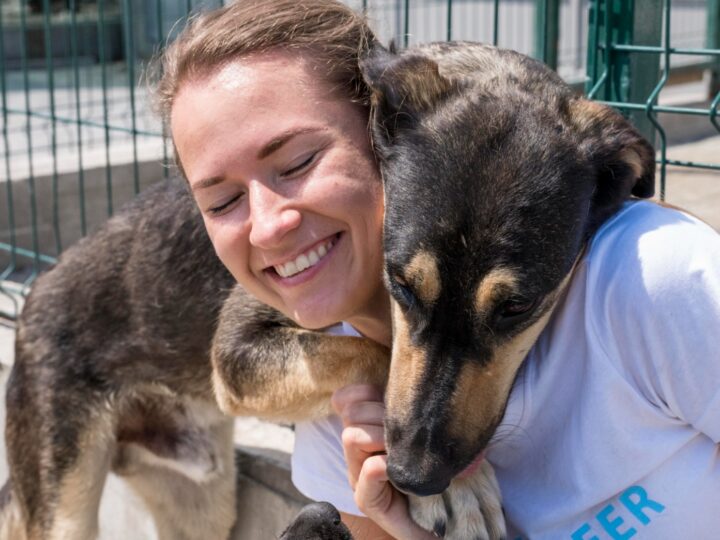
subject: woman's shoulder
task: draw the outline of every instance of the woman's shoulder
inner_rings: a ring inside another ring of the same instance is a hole
[[[720,235],[708,225],[697,218],[683,211],[647,201],[630,201],[623,206],[620,211],[601,227],[590,242],[587,258],[590,281],[603,290],[619,287],[623,289],[641,286],[644,291],[652,293],[658,289],[665,290],[668,286],[677,287],[696,278],[699,273],[720,273]]]
[[[642,242],[639,248],[648,247],[659,247],[652,243],[660,241],[668,248],[667,242],[672,242],[692,247],[697,241],[715,243],[720,242],[720,237],[713,228],[688,212],[678,208],[651,201],[632,200],[625,203],[617,213],[601,226],[591,241],[591,251],[599,251],[611,244],[614,249],[625,247],[632,249],[638,242]],[[667,252],[663,248],[660,252]]]

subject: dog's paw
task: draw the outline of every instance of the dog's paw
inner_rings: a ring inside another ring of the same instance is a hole
[[[408,502],[410,514],[412,518],[420,527],[433,532],[439,537],[444,537],[446,532],[447,526],[449,521],[452,516],[452,510],[446,504],[443,498],[444,495],[434,495],[423,497],[412,495],[408,495]]]
[[[411,516],[418,525],[447,540],[502,540],[506,538],[505,522],[502,510],[500,490],[492,468],[487,461],[483,461],[476,471],[468,477],[454,479],[444,494],[427,497],[409,496],[409,504]]]

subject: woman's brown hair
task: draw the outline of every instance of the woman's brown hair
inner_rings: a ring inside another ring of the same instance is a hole
[[[168,122],[174,99],[182,83],[190,77],[202,75],[232,60],[245,56],[278,49],[299,52],[312,62],[320,76],[335,91],[353,101],[367,106],[369,93],[359,70],[359,60],[376,39],[363,16],[336,0],[237,0],[228,6],[194,16],[175,41],[170,44],[153,65],[156,81],[153,91],[156,105],[164,121]]]

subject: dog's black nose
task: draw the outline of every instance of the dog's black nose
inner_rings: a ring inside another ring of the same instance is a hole
[[[388,462],[387,470],[388,476],[393,485],[399,490],[407,494],[413,494],[419,496],[426,496],[438,494],[444,492],[447,488],[453,476],[452,472],[443,468],[436,470],[431,476],[423,475],[421,476],[416,473],[409,470],[405,467],[392,461]]]
[[[353,540],[350,532],[342,522],[340,514],[334,506],[327,502],[318,502],[305,505],[281,536],[279,540]]]

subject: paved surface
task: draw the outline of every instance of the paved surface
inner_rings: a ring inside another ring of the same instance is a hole
[[[682,167],[669,167],[667,176],[666,201],[685,209],[711,224],[716,230],[720,231],[720,171],[706,170]],[[668,158],[673,159],[713,163],[720,164],[720,135],[697,142],[672,147],[668,148]]]

